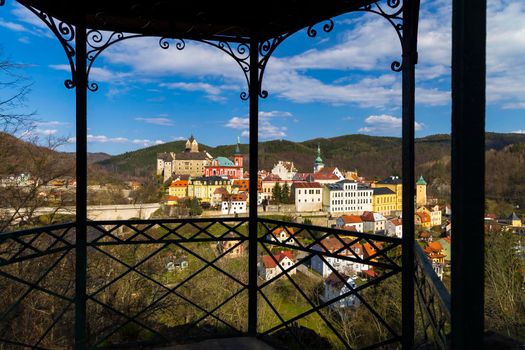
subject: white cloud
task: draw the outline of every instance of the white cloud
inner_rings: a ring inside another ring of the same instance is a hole
[[[278,117],[289,117],[293,116],[293,114],[289,112],[283,111],[274,110],[272,111],[267,112],[263,111],[259,111],[259,117],[265,118]]]
[[[129,139],[125,137],[112,137],[104,135],[97,135],[87,134],[87,141],[90,143],[109,143],[128,144],[132,144],[146,146],[144,147],[165,143],[161,140],[137,139]],[[68,139],[68,143],[74,143],[77,139],[74,137]]]
[[[138,38],[136,39],[124,41],[110,48],[105,52],[104,57],[105,61],[114,64],[124,65],[132,68],[135,75],[139,75],[151,77],[162,77],[173,74],[185,76],[197,77],[223,77],[240,81],[243,77],[240,68],[233,59],[223,52],[206,44],[188,41],[184,50],[180,51],[176,49],[174,45],[165,50],[160,48],[158,44],[158,39],[146,38]]]
[[[127,138],[121,137],[110,137],[103,135],[94,135],[88,134],[87,137],[87,141],[89,142],[106,143],[110,142],[113,143],[125,143],[129,141]]]
[[[57,129],[49,129],[36,128],[22,132],[21,137],[44,136],[50,136],[55,135],[59,132],[58,131]]]
[[[364,133],[380,134],[389,135],[399,134],[401,131],[402,123],[402,119],[391,115],[381,114],[383,115],[371,115],[364,120],[365,126],[359,129],[358,131]],[[415,130],[418,131],[423,128],[423,124],[415,122]]]
[[[249,128],[249,118],[236,117],[232,117],[225,126],[229,128],[238,129],[245,129]]]
[[[175,122],[171,119],[163,117],[136,117],[135,120],[143,122],[150,124],[165,126],[173,126]]]
[[[263,120],[260,122],[259,129],[259,137],[263,139],[269,139],[282,138],[288,135],[286,134],[287,128],[284,126],[277,126],[272,124],[267,120]]]
[[[259,137],[262,139],[269,139],[282,138],[286,136],[287,126],[279,126],[272,123],[273,118],[287,118],[292,116],[292,113],[284,111],[279,111],[275,110],[270,112],[262,111],[259,112]],[[249,137],[249,117],[232,117],[224,126],[229,128],[242,130],[241,135],[243,137]]]
[[[172,83],[162,83],[158,86],[173,89],[177,89],[187,91],[200,91],[204,92],[209,100],[216,101],[223,101],[227,98],[221,95],[224,90],[238,90],[240,89],[237,85],[229,84],[213,85],[209,83],[199,82],[176,82]]]
[[[70,124],[71,123],[66,122],[56,121],[38,121],[34,123],[34,124],[38,126],[66,126]]]
[[[29,32],[31,31],[22,25],[17,23],[6,21],[2,18],[0,18],[0,27],[2,27],[13,31],[22,32]]]
[[[520,130],[511,131],[511,133],[524,134],[525,134],[525,130],[520,129]]]
[[[98,67],[92,67],[90,73],[89,80],[95,82],[101,82],[122,83],[128,78],[132,76],[132,73],[118,72],[112,71],[111,69]],[[69,72],[72,70],[68,64],[56,64],[54,65],[49,65],[50,68],[61,71]]]

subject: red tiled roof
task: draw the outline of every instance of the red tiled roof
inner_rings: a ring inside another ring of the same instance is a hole
[[[345,247],[348,247],[349,242],[350,243],[354,240],[349,238],[344,237],[340,237],[340,239],[333,237],[328,237],[319,242],[324,246],[323,250],[327,250],[332,253],[337,252],[338,255],[342,255],[355,256],[351,252],[347,252],[347,248],[342,248],[344,247],[342,242],[344,242]],[[359,255],[362,249],[360,243],[354,243],[353,245],[349,246],[349,248]]]
[[[282,251],[272,255],[276,258],[275,259],[280,263],[285,257],[287,257],[294,262],[295,262],[293,255],[291,251]],[[271,256],[267,255],[263,255],[261,258],[263,263],[266,268],[275,268],[277,265],[273,258]]]
[[[227,195],[228,193],[228,192],[224,187],[220,187],[215,189],[214,194]]]
[[[360,216],[356,215],[342,215],[341,218],[345,224],[360,223],[364,222],[363,221]]]
[[[242,193],[228,195],[230,194],[225,194],[222,196],[222,200],[225,201],[229,201],[231,200],[232,202],[241,201],[245,201],[247,200],[247,196],[245,192],[240,192]]]
[[[416,215],[421,219],[419,220],[423,223],[426,222],[430,222],[431,220],[430,215],[428,213],[424,212],[417,212]]]
[[[430,233],[427,231],[421,231],[418,236],[421,238],[428,238],[430,237]]]
[[[365,221],[374,222],[374,213],[370,211],[365,211],[361,216],[362,220]]]
[[[312,178],[317,181],[320,180],[339,180],[339,176],[338,178],[335,174],[329,173],[314,173],[313,175],[312,173]]]
[[[170,185],[170,187],[188,187],[188,180],[175,180],[177,181],[173,181]]]
[[[390,220],[391,223],[396,226],[401,226],[402,224],[402,220],[400,219],[394,219]]]
[[[281,181],[281,179],[278,175],[274,174],[270,174],[264,178],[263,181]]]
[[[277,236],[278,235],[282,232],[284,231],[289,237],[290,233],[292,236],[294,233],[294,229],[290,227],[287,227],[286,230],[282,227],[279,227],[273,231],[273,234]]]
[[[338,168],[334,167],[325,167],[321,169],[317,172],[320,173],[332,173]]]
[[[372,256],[376,254],[376,250],[369,242],[363,244],[363,247],[368,256]],[[382,249],[382,244],[379,242],[374,242],[374,244],[378,249]]]
[[[323,187],[320,183],[316,182],[294,182],[293,185],[296,188],[321,188]]]
[[[309,175],[312,175],[312,173],[297,173],[294,175],[294,179],[301,181],[306,181]]]
[[[368,269],[369,270],[365,270],[362,272],[372,278],[377,276],[377,274],[374,270]]]
[[[249,180],[245,179],[238,179],[233,181],[233,186],[238,186],[241,191],[248,191],[249,189]]]

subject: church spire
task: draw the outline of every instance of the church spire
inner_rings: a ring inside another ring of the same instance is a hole
[[[321,155],[320,144],[318,144],[317,151],[316,155],[315,164],[322,164],[323,162],[322,157],[321,159]]]
[[[323,167],[324,169],[324,164],[322,159],[321,156],[320,144],[318,144],[315,161],[314,162],[314,168],[313,166],[314,173],[315,173],[319,172]]]
[[[235,152],[235,154],[241,154],[240,147],[240,138],[241,137],[237,136],[237,142]]]

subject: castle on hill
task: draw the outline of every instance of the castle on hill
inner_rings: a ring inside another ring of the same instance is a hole
[[[220,176],[227,177],[231,179],[243,179],[243,157],[240,150],[240,140],[238,137],[235,152],[231,158],[221,157],[214,158],[205,150],[199,152],[199,144],[192,134],[186,142],[185,150],[179,153],[171,152],[157,153],[157,175],[163,177],[163,181],[166,181],[175,174],[178,176],[185,175],[193,177],[203,177]]]
[[[204,175],[205,167],[211,165],[213,158],[209,153],[204,150],[199,152],[199,146],[197,141],[192,134],[186,142],[185,151],[177,153],[173,152],[165,152],[157,154],[157,175],[163,177],[164,181],[168,180],[173,174],[182,175],[187,175],[195,177]]]

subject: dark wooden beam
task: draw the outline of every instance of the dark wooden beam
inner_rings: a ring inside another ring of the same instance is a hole
[[[452,31],[452,190],[452,274],[451,289],[452,331],[451,340],[453,349],[482,349],[484,321],[484,206],[485,164],[485,79],[486,65],[485,61],[486,23],[486,0],[453,0]]]

